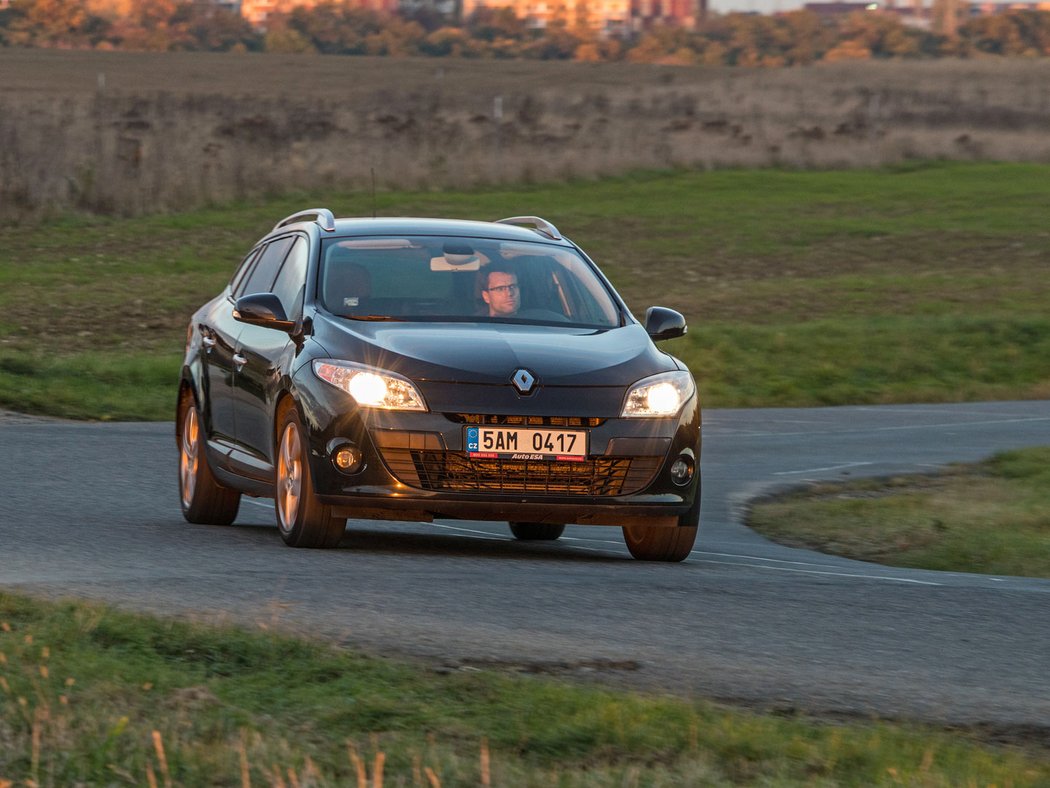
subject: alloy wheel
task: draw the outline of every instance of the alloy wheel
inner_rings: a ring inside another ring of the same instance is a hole
[[[180,478],[181,499],[184,508],[188,508],[192,505],[197,482],[200,446],[199,437],[199,423],[195,407],[191,404],[187,406],[183,421],[179,468]]]
[[[295,424],[286,424],[280,442],[276,496],[281,528],[287,532],[294,527],[298,513],[302,494],[302,478],[303,472],[300,434]]]

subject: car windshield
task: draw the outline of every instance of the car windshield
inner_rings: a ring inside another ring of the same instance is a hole
[[[419,236],[328,238],[323,244],[318,296],[325,309],[337,315],[357,320],[383,320],[509,322],[552,324],[605,328],[622,325],[621,311],[602,280],[574,249],[549,244],[452,237]]]

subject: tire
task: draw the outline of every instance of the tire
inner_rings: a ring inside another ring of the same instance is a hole
[[[630,553],[635,559],[648,561],[679,562],[688,557],[695,542],[699,526],[701,496],[699,484],[695,494],[694,502],[686,513],[680,516],[677,527],[643,526],[626,526],[622,528],[625,542]]]
[[[179,479],[180,501],[183,516],[188,522],[198,524],[230,525],[235,519],[239,508],[241,493],[218,485],[207,461],[206,442],[201,429],[201,422],[192,393],[186,391],[180,398],[178,413],[180,431],[178,435],[179,453]]]
[[[346,520],[332,517],[332,507],[323,504],[317,499],[310,470],[306,434],[294,407],[288,407],[281,412],[276,435],[277,458],[274,497],[277,522],[282,539],[288,546],[306,548],[332,548],[338,545],[345,531]]]
[[[679,562],[688,557],[694,544],[698,527],[623,526],[623,532],[625,541],[631,554],[635,559],[648,561]]]
[[[564,533],[565,525],[522,522],[510,522],[509,526],[512,533],[516,539],[526,541],[551,541],[556,540]]]

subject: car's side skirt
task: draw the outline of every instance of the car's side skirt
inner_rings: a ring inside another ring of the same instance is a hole
[[[209,440],[207,446],[208,461],[219,483],[224,486],[255,496],[272,497],[275,483],[275,474],[273,466],[263,462],[251,455],[222,441]]]

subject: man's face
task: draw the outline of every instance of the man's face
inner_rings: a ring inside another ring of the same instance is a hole
[[[517,278],[514,274],[503,272],[492,272],[488,278],[487,290],[483,291],[482,296],[489,308],[489,316],[496,317],[504,317],[513,316],[518,310],[520,303],[520,295]]]

